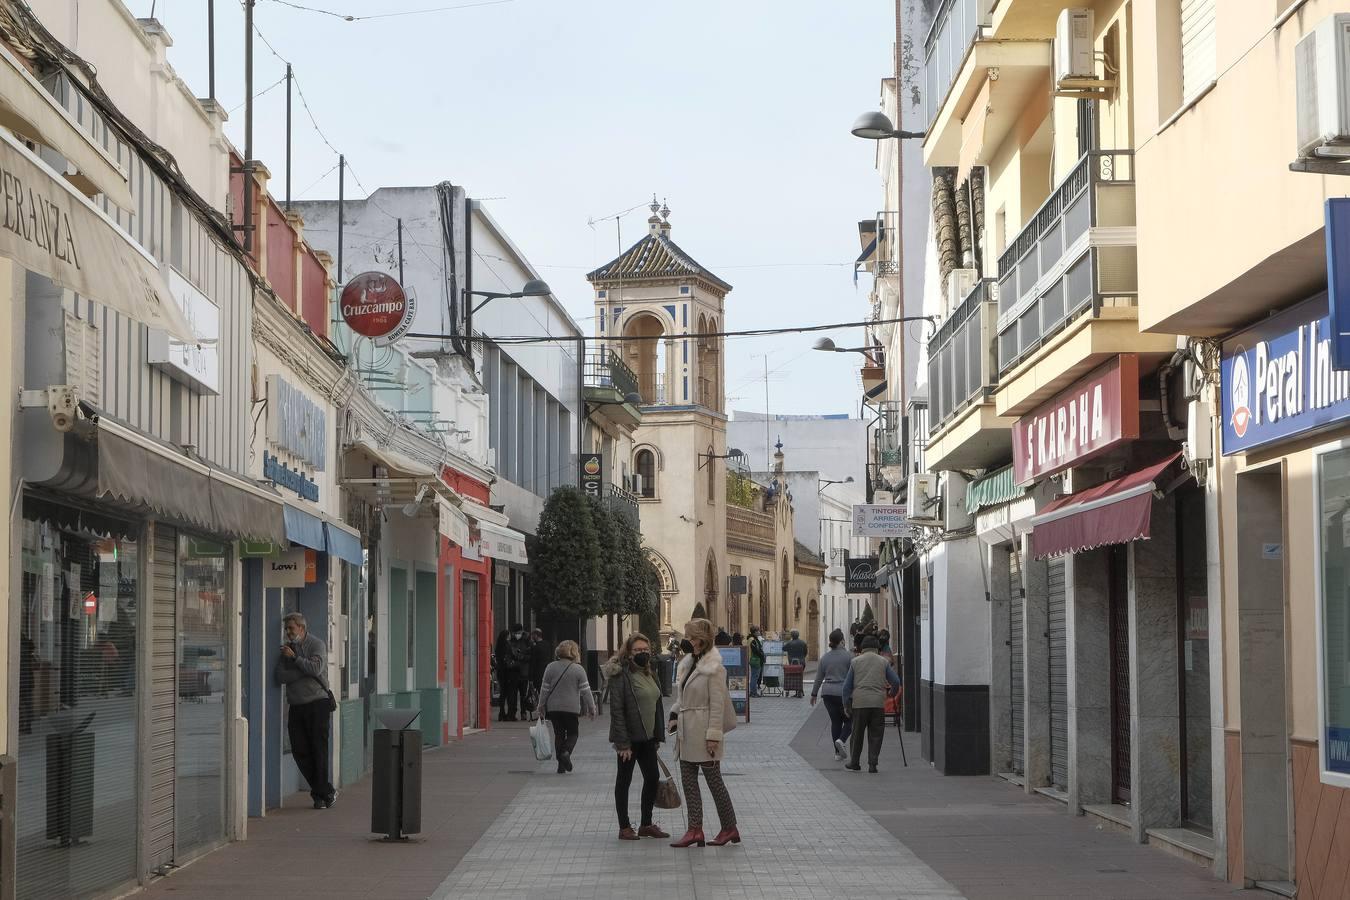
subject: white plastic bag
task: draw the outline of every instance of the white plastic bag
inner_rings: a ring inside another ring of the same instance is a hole
[[[529,732],[536,760],[543,761],[551,759],[553,755],[553,743],[550,725],[545,719],[540,718],[530,727]]]

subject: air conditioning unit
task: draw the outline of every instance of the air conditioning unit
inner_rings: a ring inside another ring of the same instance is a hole
[[[978,280],[978,272],[974,269],[955,269],[947,275],[947,298],[950,309],[956,309],[969,295],[974,288]]]
[[[1347,82],[1347,60],[1350,55],[1350,14],[1343,13],[1328,17],[1298,42],[1295,49],[1296,131],[1298,153],[1300,157],[1314,156],[1337,157],[1350,156],[1350,86]]]
[[[937,475],[929,473],[918,473],[909,475],[907,491],[908,497],[906,516],[910,521],[917,524],[936,525],[942,524],[941,513],[941,502]]]
[[[873,492],[873,504],[878,505],[890,505],[894,504],[894,494],[890,491],[877,490]]]
[[[1091,8],[1069,8],[1061,11],[1058,18],[1054,48],[1055,73],[1055,83],[1057,87],[1063,86],[1066,80],[1081,79],[1095,79],[1097,75],[1094,48],[1094,14]]]
[[[942,487],[943,502],[940,507],[942,523],[946,530],[955,531],[968,527],[972,522],[972,515],[968,512],[966,499],[970,483],[965,477],[950,471],[943,480]]]

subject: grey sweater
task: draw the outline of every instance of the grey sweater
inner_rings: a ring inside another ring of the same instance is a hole
[[[898,692],[901,686],[900,679],[889,663],[874,650],[865,650],[854,658],[844,684],[843,696],[846,704],[850,702],[855,709],[884,707],[886,697]]]
[[[592,714],[596,712],[595,700],[584,668],[579,664],[570,660],[558,659],[549,664],[544,671],[538,698],[538,709],[542,712],[569,713],[579,715],[583,713]]]
[[[293,649],[296,655],[294,659],[282,654],[276,671],[276,681],[285,685],[287,702],[293,707],[327,698],[326,667],[326,646],[322,640],[308,632]]]
[[[813,698],[818,695],[841,697],[843,693],[843,686],[852,662],[852,656],[842,644],[823,655],[819,660],[812,694]]]

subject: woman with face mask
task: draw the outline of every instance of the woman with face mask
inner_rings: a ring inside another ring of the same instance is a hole
[[[660,778],[658,751],[664,739],[663,724],[665,720],[661,685],[650,641],[640,632],[627,637],[621,652],[606,664],[603,671],[608,681],[610,712],[610,740],[616,751],[618,764],[615,787],[615,798],[620,840],[638,841],[643,837],[668,838],[669,834],[654,823],[653,814]],[[635,766],[642,770],[641,826],[634,831],[629,815],[628,795]]]
[[[725,747],[725,735],[737,724],[728,689],[726,672],[714,643],[713,625],[707,619],[694,619],[685,626],[685,634],[691,650],[679,663],[676,675],[677,695],[670,714],[669,731],[676,736],[676,754],[679,759],[688,823],[687,833],[671,846],[681,848],[710,843],[715,846],[741,842],[733,806],[720,769]],[[714,839],[706,840],[702,827],[702,800],[699,779],[700,771],[706,780],[717,809],[720,831]]]

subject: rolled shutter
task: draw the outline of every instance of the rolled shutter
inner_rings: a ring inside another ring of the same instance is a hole
[[[1012,755],[1012,769],[1015,774],[1025,773],[1025,693],[1024,672],[1025,650],[1024,608],[1025,602],[1020,555],[1016,552],[1009,553],[1009,570],[1011,591],[1010,614],[1010,700]]]
[[[1065,564],[1064,557],[1050,560],[1048,566],[1048,655],[1050,727],[1049,731],[1051,782],[1056,788],[1065,789],[1068,783],[1067,720],[1067,638]]]
[[[1183,101],[1187,103],[1216,78],[1217,68],[1216,45],[1215,0],[1181,0],[1182,77]]]
[[[177,532],[171,528],[156,524],[154,531],[153,554],[151,565],[151,596],[152,600],[149,756],[149,809],[146,827],[148,868],[152,871],[174,861],[177,668]]]

